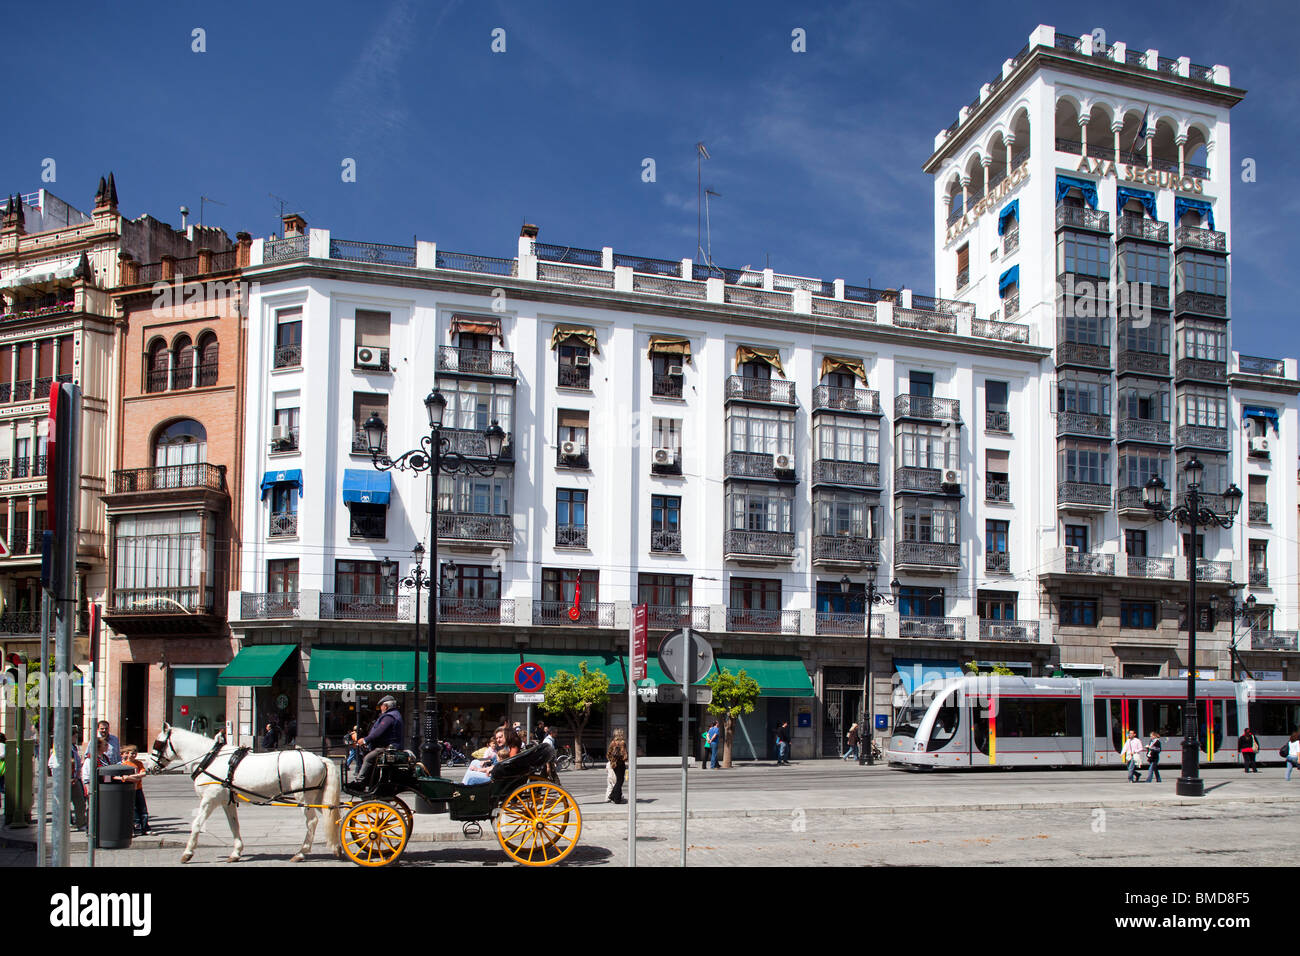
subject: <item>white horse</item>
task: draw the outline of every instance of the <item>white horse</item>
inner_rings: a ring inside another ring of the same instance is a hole
[[[235,842],[228,862],[239,862],[244,848],[237,817],[237,800],[263,804],[279,799],[304,804],[307,831],[300,849],[291,861],[302,862],[312,846],[321,806],[325,807],[326,843],[336,857],[342,853],[339,841],[340,770],[334,762],[307,751],[293,750],[259,754],[244,753],[231,775],[230,769],[237,747],[225,743],[223,734],[215,739],[165,724],[153,744],[151,773],[190,771],[201,800],[181,862],[186,863],[192,859],[203,824],[219,805],[224,809]]]

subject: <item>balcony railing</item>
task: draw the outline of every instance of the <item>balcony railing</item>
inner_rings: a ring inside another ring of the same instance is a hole
[[[519,273],[517,260],[448,251],[437,249],[434,266],[438,269],[443,269],[501,276],[515,276]]]
[[[467,457],[487,459],[489,457],[485,432],[479,429],[442,428],[441,435],[448,443],[448,451]],[[503,442],[499,460],[508,461],[513,460],[513,449],[512,434],[507,432]]]
[[[672,606],[648,605],[647,609],[648,627],[652,629],[671,630],[683,627],[689,627],[701,631],[708,631],[710,624],[710,612],[708,606]]]
[[[614,287],[614,272],[601,269],[586,268],[564,264],[557,264],[539,261],[537,269],[537,280],[543,282],[551,282],[610,289]]]
[[[970,272],[969,267],[958,273],[956,281],[956,287],[960,290],[965,288],[970,283]]]
[[[1135,238],[1148,241],[1167,243],[1169,239],[1168,232],[1168,224],[1160,222],[1140,216],[1128,215],[1120,215],[1118,226],[1118,238]]]
[[[1175,367],[1175,377],[1179,380],[1194,380],[1218,383],[1227,382],[1227,369],[1226,362],[1221,362],[1191,358],[1179,358]]]
[[[288,261],[307,256],[309,249],[309,235],[302,235],[273,240],[268,240],[264,243],[263,254],[263,261],[267,264]]]
[[[558,375],[557,379],[558,385],[562,387],[588,389],[590,388],[590,365],[581,366],[562,363],[558,367]]]
[[[1294,651],[1300,649],[1300,632],[1294,631],[1285,631],[1252,629],[1250,649],[1255,650],[1271,650]]]
[[[293,536],[297,535],[298,517],[297,513],[271,513],[268,537],[282,537]]]
[[[682,549],[682,536],[680,531],[651,531],[651,552],[680,554]]]
[[[815,618],[816,635],[823,636],[866,637],[866,613],[862,612],[817,611]],[[873,638],[883,637],[883,616],[873,614],[872,623]]]
[[[1152,375],[1166,377],[1170,375],[1170,356],[1166,353],[1154,353],[1131,350],[1121,347],[1118,356],[1117,372],[1122,373],[1132,373]]]
[[[1171,557],[1154,557],[1134,555],[1129,555],[1127,559],[1126,576],[1153,579],[1174,579],[1175,559]]]
[[[1217,493],[1203,491],[1199,492],[1199,503],[1201,508],[1210,510],[1216,514],[1222,515],[1226,514],[1226,500],[1223,493]],[[1176,497],[1178,505],[1188,504],[1185,490],[1179,489]]]
[[[1249,586],[1257,588],[1269,588],[1269,576],[1267,567],[1251,567],[1249,570]]]
[[[985,500],[991,502],[1010,502],[1010,483],[1008,479],[998,479],[988,478],[985,483]]]
[[[26,634],[41,633],[41,611],[5,611],[0,617],[0,633],[7,634]]]
[[[1275,377],[1285,377],[1285,362],[1280,359],[1243,355],[1239,355],[1238,368],[1239,373]]]
[[[1109,346],[1104,346],[1066,341],[1060,341],[1056,349],[1056,362],[1057,366],[1075,365],[1108,370],[1111,365],[1111,352]]]
[[[956,333],[956,314],[900,308],[893,309],[893,323],[896,327],[943,333]]]
[[[1065,572],[1072,574],[1111,576],[1115,575],[1115,554],[1111,553],[1087,552],[1077,552],[1067,551],[1065,555]]]
[[[880,540],[856,535],[826,535],[820,534],[813,537],[813,561],[828,563],[859,563],[878,564],[880,560]]]
[[[277,346],[274,352],[273,368],[297,367],[301,365],[301,356],[302,352],[301,343]]]
[[[438,603],[439,623],[460,623],[493,625],[514,623],[515,602],[511,599],[487,598],[441,597]]]
[[[1130,419],[1124,418],[1119,420],[1118,429],[1118,441],[1137,441],[1164,444],[1168,444],[1170,440],[1170,426],[1168,422],[1140,419]]]
[[[1174,309],[1176,313],[1193,313],[1222,318],[1227,316],[1227,301],[1226,297],[1189,291],[1178,292],[1175,298]]]
[[[440,511],[438,515],[438,540],[508,544],[512,543],[514,532],[512,515],[499,515]]]
[[[1111,507],[1112,489],[1111,484],[1103,484],[1067,481],[1058,482],[1058,505],[1078,505],[1107,508]]]
[[[899,636],[903,638],[926,639],[962,640],[965,636],[965,618],[957,617],[902,616],[899,620]]]
[[[985,553],[985,568],[987,572],[1010,573],[1010,557],[1008,552],[1002,551],[989,551]]]
[[[985,425],[986,431],[1004,433],[1009,433],[1011,424],[1009,410],[986,409],[986,421]]]
[[[894,493],[912,492],[923,493],[939,493],[943,491],[942,479],[943,473],[942,469],[908,466],[897,466],[894,472]]]
[[[173,615],[213,614],[214,600],[213,589],[196,587],[169,587],[130,589],[110,588],[109,613],[129,614]]]
[[[812,311],[814,315],[825,315],[871,322],[875,322],[877,318],[875,305],[859,302],[833,299],[814,295],[812,299]]]
[[[652,395],[656,397],[682,399],[684,379],[683,375],[669,375],[653,375],[652,382]]]
[[[707,288],[704,282],[688,280],[666,276],[635,273],[633,277],[633,290],[638,292],[702,300],[706,298]]]
[[[584,549],[588,547],[588,530],[586,526],[564,525],[557,525],[556,530],[556,540],[555,547],[560,548],[573,548]]]
[[[813,484],[829,484],[856,487],[877,488],[881,487],[880,476],[880,465],[871,464],[818,459],[813,462]]]
[[[824,409],[839,411],[858,412],[875,415],[881,414],[880,399],[879,392],[874,390],[816,385],[813,392],[813,410]]]
[[[894,551],[894,566],[913,566],[940,569],[957,569],[960,565],[960,544],[901,540],[896,540]]]
[[[1265,502],[1248,502],[1248,521],[1252,523],[1268,523],[1268,504]]]
[[[1189,425],[1177,426],[1175,443],[1177,447],[1191,447],[1219,451],[1227,451],[1229,446],[1229,437],[1227,428],[1217,428]]]
[[[730,375],[726,381],[726,399],[750,401],[794,406],[796,402],[794,383],[788,380],[755,378],[738,375]]]
[[[1109,439],[1111,435],[1111,419],[1109,415],[1102,415],[1073,412],[1058,412],[1057,417],[1057,437],[1068,435]]]
[[[480,375],[511,378],[515,376],[513,352],[445,346],[440,346],[437,355],[437,372]]]
[[[1018,229],[1007,231],[1002,238],[1002,251],[1003,255],[1009,255],[1014,252],[1019,248],[1019,234]]]
[[[652,453],[651,464],[651,470],[652,474],[669,475],[682,475],[682,458],[680,450],[670,449],[656,449],[656,453],[664,451],[669,452],[665,457]]]
[[[416,251],[414,246],[405,246],[337,239],[331,239],[329,249],[330,259],[412,267],[416,266]]]
[[[248,620],[294,618],[300,617],[300,594],[296,592],[278,592],[260,593],[242,592],[241,597],[241,619]]]
[[[980,620],[980,639],[990,641],[1003,641],[1029,643],[1037,643],[1039,639],[1039,622],[1031,620]]]
[[[1056,208],[1056,228],[1064,227],[1085,229],[1091,231],[1110,233],[1109,213],[1085,206],[1079,207],[1059,204]]]
[[[960,401],[955,399],[938,398],[905,394],[895,396],[895,417],[906,417],[961,424]]]
[[[207,489],[223,492],[227,491],[225,466],[203,463],[194,463],[114,471],[113,493],[118,494],[186,489]]]
[[[1019,344],[1029,344],[1030,334],[1028,325],[1004,321],[980,319],[973,319],[971,325],[971,336],[976,337]]]
[[[1082,155],[1083,146],[1081,140],[1075,140],[1059,137],[1055,137],[1055,146],[1057,151],[1078,155]]]
[[[1008,320],[1019,314],[1020,310],[1020,299],[1018,293],[1006,297],[1002,300],[1003,304],[1003,314]]]
[[[611,603],[584,602],[579,604],[576,617],[569,613],[574,609],[572,601],[534,601],[534,610],[533,619],[535,624],[557,626],[598,627],[610,628],[614,626],[615,614],[615,605]]]
[[[781,559],[790,559],[794,556],[795,536],[792,532],[780,532],[727,530],[725,534],[724,551],[727,556],[748,556]]]
[[[727,628],[729,632],[740,632],[782,634],[798,634],[800,625],[800,612],[796,610],[777,610],[740,608],[728,607],[727,612]]]
[[[32,394],[32,383],[28,380],[17,381],[13,385],[13,402],[19,402],[31,400]]]
[[[1204,228],[1181,225],[1175,229],[1175,249],[1186,247],[1217,252],[1226,252],[1226,233]]]
[[[792,478],[794,473],[793,457],[789,455],[777,455],[761,453],[739,452],[728,452],[724,459],[724,477],[757,478]],[[789,468],[777,469],[776,464],[778,457],[788,463]]]
[[[576,469],[590,469],[590,463],[587,447],[582,443],[574,442],[570,450],[566,451],[563,442],[558,446],[556,452],[556,463],[557,467]]]
[[[325,620],[412,620],[411,595],[324,593],[320,595],[319,617]]]
[[[1230,583],[1232,579],[1232,561],[1216,561],[1197,558],[1196,563],[1196,581],[1224,583]],[[1186,577],[1186,563],[1188,559],[1184,559],[1184,577]]]

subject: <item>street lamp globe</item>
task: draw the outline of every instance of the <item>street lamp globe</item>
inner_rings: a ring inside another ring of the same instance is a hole
[[[847,595],[849,593],[851,586],[851,579],[846,575],[844,575],[839,582],[840,590],[843,595]]]
[[[501,454],[505,438],[505,433],[496,420],[493,420],[490,426],[486,429],[485,434],[488,456],[492,459],[497,459]]]
[[[1164,508],[1166,487],[1163,480],[1157,475],[1153,475],[1145,485],[1143,489],[1143,502],[1146,507],[1155,510]]]
[[[1234,482],[1223,494],[1226,515],[1230,518],[1235,518],[1238,514],[1243,496],[1241,489]]]
[[[378,455],[383,451],[384,439],[386,428],[385,424],[377,413],[372,412],[362,426],[366,437],[367,447],[372,455]]]
[[[1192,457],[1184,467],[1184,471],[1186,482],[1189,487],[1200,487],[1204,469],[1198,458]]]
[[[447,401],[436,389],[429,393],[424,402],[428,416],[431,431],[442,427]]]
[[[890,587],[891,595],[896,603],[899,597],[901,589],[901,584],[897,578],[894,578],[890,583]]]
[[[425,553],[425,549],[422,542],[417,542],[412,551],[412,555],[416,559],[417,563],[422,563]]]

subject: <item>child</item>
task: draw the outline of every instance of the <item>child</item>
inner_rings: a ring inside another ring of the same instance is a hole
[[[129,775],[118,777],[121,782],[131,782],[135,783],[134,804],[135,823],[140,835],[149,835],[148,822],[148,808],[143,792],[143,780],[146,774],[146,769],[144,765],[138,758],[138,748],[134,745],[127,745],[122,748],[122,762],[129,764],[133,767],[135,772]]]

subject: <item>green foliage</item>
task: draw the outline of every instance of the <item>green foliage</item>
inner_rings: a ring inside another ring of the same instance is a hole
[[[585,660],[579,663],[580,674],[575,675],[563,670],[556,671],[547,682],[544,689],[544,699],[538,706],[548,714],[585,719],[592,709],[603,706],[608,699],[610,683],[607,675],[599,671],[590,671]]]
[[[1011,677],[1016,676],[1015,671],[1002,664],[997,664],[982,673]],[[963,665],[967,670],[971,676],[979,675],[981,672],[977,663],[973,661],[968,661]]]
[[[730,720],[753,711],[755,702],[762,692],[757,682],[742,668],[736,675],[723,667],[719,672],[713,674],[704,682],[712,691],[712,702],[708,706],[708,712],[712,715],[726,718]]]

